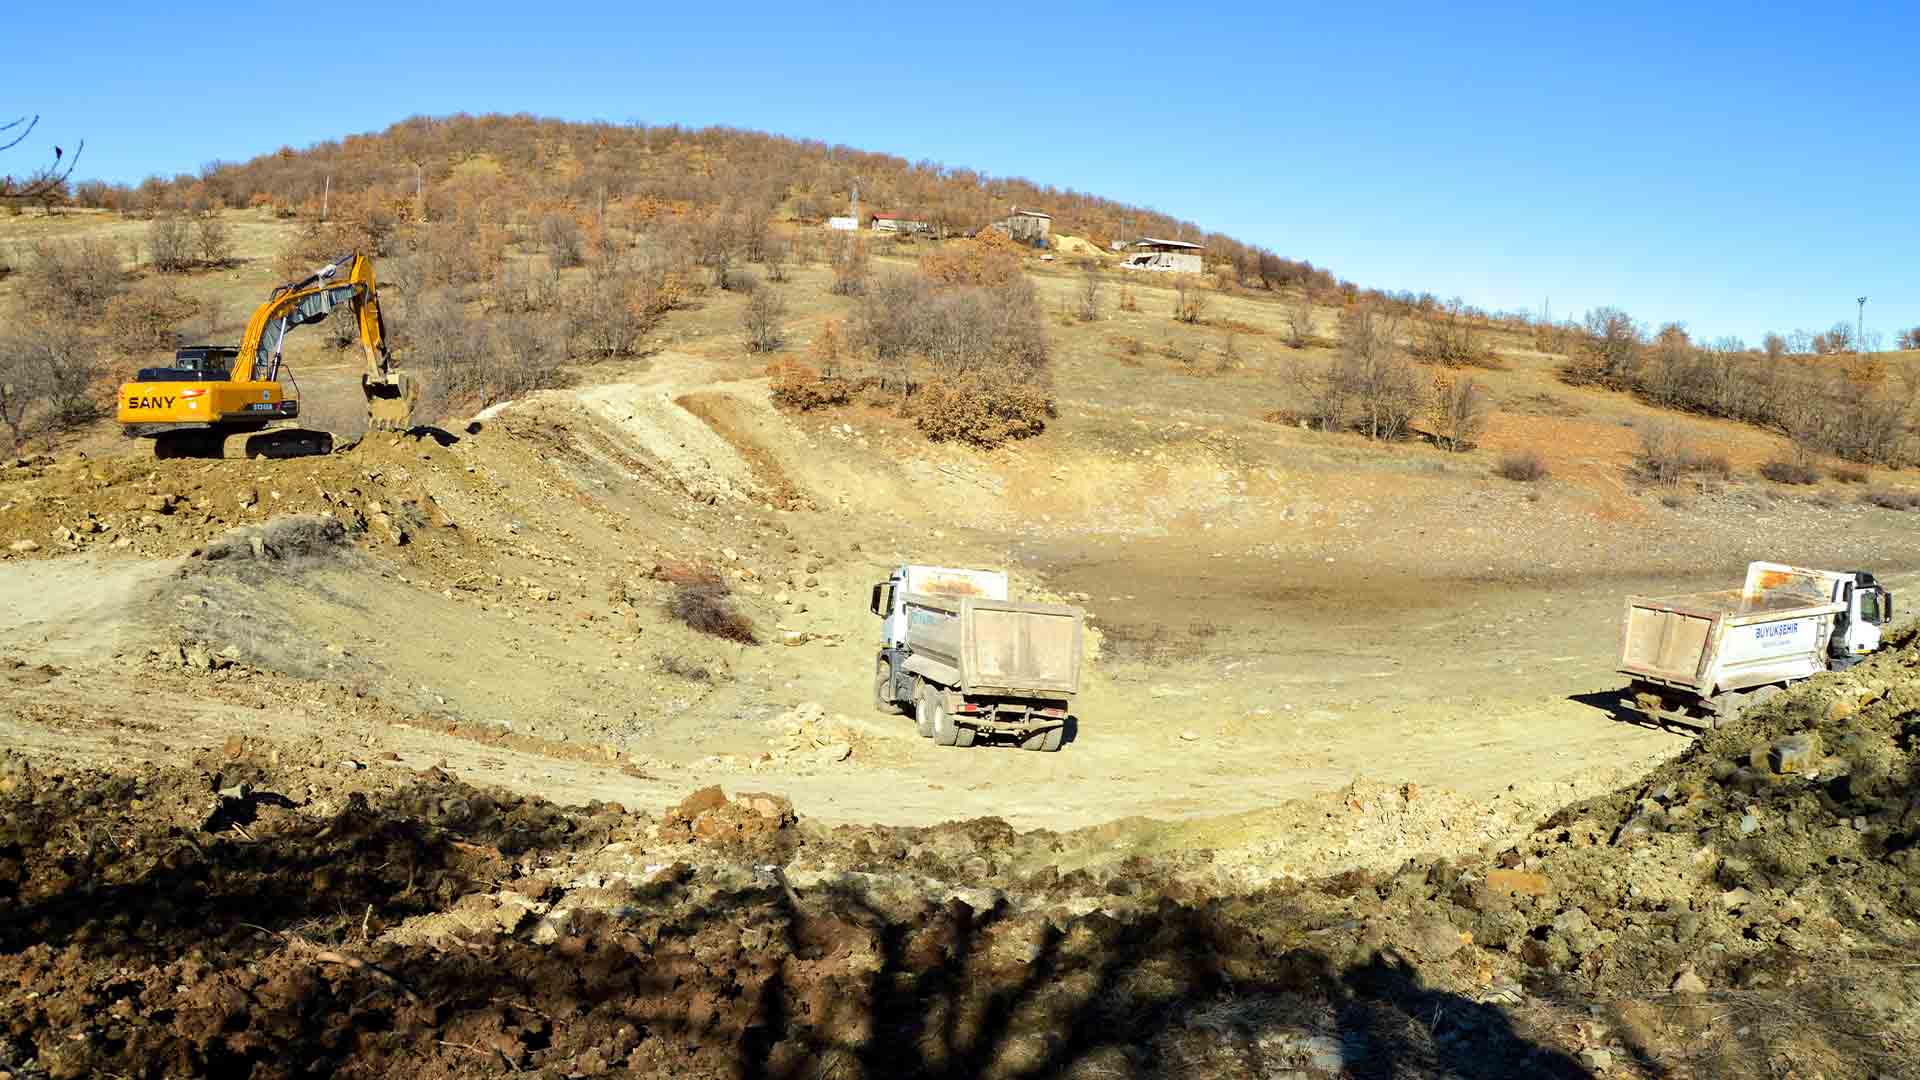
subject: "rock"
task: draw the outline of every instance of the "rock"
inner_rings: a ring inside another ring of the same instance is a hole
[[[1742,816],[1738,826],[1740,834],[1744,836],[1757,832],[1759,828],[1759,819],[1753,814],[1749,813]]]
[[[1423,957],[1437,961],[1446,959],[1461,949],[1466,943],[1461,933],[1446,919],[1438,917],[1424,917],[1415,920],[1410,928],[1409,946]]]
[[[1723,908],[1730,911],[1746,906],[1754,901],[1755,897],[1753,893],[1744,887],[1737,887],[1721,894],[1720,899]]]
[[[1821,757],[1823,750],[1819,736],[1814,733],[1803,733],[1783,738],[1773,743],[1769,751],[1767,762],[1772,771],[1778,774],[1806,773],[1812,770]]]
[[[1580,1052],[1580,1060],[1583,1066],[1594,1072],[1608,1072],[1613,1066],[1613,1055],[1611,1051],[1603,1048],[1590,1048]]]
[[[783,796],[767,793],[743,793],[736,801],[739,805],[764,819],[777,822],[783,825],[796,820],[790,800]]]
[[[28,553],[40,550],[40,543],[30,539],[23,539],[12,542],[9,546],[9,550],[16,553]]]
[[[693,792],[669,812],[671,816],[690,821],[707,811],[726,805],[727,799],[720,786],[714,785]]]
[[[1184,730],[1179,733],[1179,738],[1184,741],[1197,741],[1200,737],[1197,733],[1191,730]]]
[[[1671,984],[1671,989],[1678,993],[1693,994],[1704,994],[1707,990],[1707,983],[1689,966],[1682,969]]]
[[[552,912],[540,920],[532,934],[533,943],[541,945],[551,945],[564,935],[569,927],[573,908],[560,908]]]
[[[853,750],[851,744],[842,742],[828,745],[819,749],[816,754],[819,759],[829,763],[844,761],[852,756]]]
[[[1333,1036],[1319,1035],[1302,1040],[1299,1045],[1300,1049],[1308,1055],[1312,1067],[1325,1072],[1336,1073],[1341,1072],[1346,1066],[1346,1057],[1342,1042]]]
[[[1495,869],[1489,871],[1486,878],[1486,885],[1491,890],[1512,894],[1535,896],[1546,896],[1551,889],[1551,883],[1545,875],[1516,869]]]

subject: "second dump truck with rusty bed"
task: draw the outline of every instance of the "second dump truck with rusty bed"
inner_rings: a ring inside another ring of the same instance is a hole
[[[1741,711],[1790,684],[1823,671],[1849,666],[1879,648],[1883,628],[1892,620],[1893,595],[1868,572],[1815,570],[1767,562],[1753,562],[1741,588],[1656,598],[1629,597],[1622,630],[1620,672],[1631,677],[1625,707],[1663,725],[1675,721],[1719,727],[1737,718]]]
[[[1004,572],[909,565],[893,569],[887,581],[874,585],[869,610],[882,618],[882,638],[875,671],[875,700],[882,709],[912,711],[918,733],[942,746],[969,746],[981,739],[1012,741],[1031,751],[1057,751],[1063,743],[1072,699],[1078,691],[1083,657],[1083,613],[1076,607],[1010,601]]]

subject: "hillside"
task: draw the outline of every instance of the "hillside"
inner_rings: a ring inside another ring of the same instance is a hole
[[[40,320],[42,242],[93,243],[111,259],[111,296],[76,326],[103,383],[185,334],[227,341],[271,286],[339,240],[376,244],[400,361],[429,380],[437,428],[294,461],[154,460],[98,417],[33,431],[0,476],[0,1069],[16,1075],[1198,1076],[1913,1075],[1911,832],[1915,642],[1799,688],[1706,738],[1627,722],[1614,657],[1622,597],[1725,587],[1751,558],[1871,569],[1905,598],[1920,579],[1920,474],[1851,465],[1763,423],[1661,405],[1655,380],[1566,379],[1592,343],[1461,311],[1471,363],[1414,362],[1445,309],[1375,324],[1371,359],[1409,412],[1389,438],[1359,431],[1368,398],[1326,408],[1356,352],[1357,318],[1395,311],[1334,290],[1123,274],[1106,259],[870,238],[863,254],[790,211],[767,217],[757,258],[747,218],[672,209],[621,219],[632,193],[550,206],[483,183],[527,164],[491,150],[434,181],[426,221],[226,209],[227,257],[162,273],[150,257],[156,219],[97,210],[0,218],[9,330]],[[1007,567],[1017,595],[1083,606],[1095,649],[1065,749],[937,748],[873,702],[871,585],[904,561]],[[1043,355],[1019,387],[1045,396],[1040,424],[987,448],[930,420],[913,400],[953,372],[928,355],[878,353],[899,313]],[[321,325],[289,345],[309,425],[360,435],[354,362]],[[718,581],[754,641],[704,634],[675,613],[685,585]],[[1442,383],[1481,388],[1485,430],[1443,446]],[[845,399],[777,408],[774,367]],[[1814,773],[1773,769],[1776,742],[1818,736]],[[1811,484],[1766,479],[1778,462],[1811,468]],[[640,134],[642,154],[700,142]]]

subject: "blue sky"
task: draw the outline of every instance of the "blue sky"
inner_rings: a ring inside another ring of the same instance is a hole
[[[891,7],[735,3],[719,6],[473,4],[261,10],[257,5],[93,3],[85,16],[39,4],[8,14],[0,112],[44,116],[34,142],[0,157],[0,170],[25,172],[52,141],[88,143],[79,174],[130,182],[384,126],[412,114],[523,112],[566,118],[751,127],[1031,179],[1155,207],[1375,287],[1431,291],[1495,309],[1537,309],[1548,297],[1557,316],[1611,303],[1650,323],[1683,320],[1701,337],[1827,326],[1854,316],[1854,297],[1867,294],[1869,330],[1920,325],[1920,140],[1912,137],[1920,96],[1917,5],[1590,5],[1519,6],[1267,5],[1194,11],[1172,4]]]

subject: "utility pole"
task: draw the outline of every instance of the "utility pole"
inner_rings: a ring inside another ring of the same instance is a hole
[[[326,178],[323,193],[323,202],[321,216],[321,222],[327,222],[330,203],[331,179],[330,173]]]
[[[1856,299],[1859,306],[1856,333],[1856,357],[1864,351],[1864,305],[1869,298],[1864,295]]]

